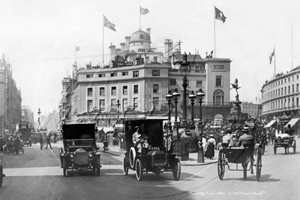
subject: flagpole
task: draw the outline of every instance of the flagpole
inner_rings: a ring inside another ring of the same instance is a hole
[[[103,16],[103,20],[102,33],[102,62],[104,68],[104,13]]]
[[[276,77],[276,57],[275,46],[274,49],[274,77]]]
[[[214,56],[216,59],[216,34],[215,21],[216,13],[216,9],[214,6]]]
[[[141,30],[141,7],[140,5],[139,14],[139,20],[140,24],[139,22],[140,27],[139,25],[139,30]]]
[[[75,44],[75,61],[76,63],[76,53],[77,49],[76,48],[77,48]]]

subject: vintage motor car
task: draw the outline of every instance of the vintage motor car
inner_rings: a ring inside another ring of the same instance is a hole
[[[67,176],[69,172],[88,171],[86,170],[95,172],[95,175],[99,176],[101,167],[100,162],[100,151],[98,151],[98,147],[96,145],[95,133],[97,132],[96,123],[80,122],[74,122],[76,123],[68,122],[64,122],[62,125],[61,131],[63,138],[63,148],[60,149],[61,168],[63,168],[63,175]]]
[[[141,181],[144,173],[147,174],[149,170],[159,176],[162,172],[172,172],[175,180],[179,180],[181,172],[181,167],[180,160],[176,156],[176,154],[171,146],[172,144],[171,140],[165,140],[169,137],[164,137],[163,121],[167,119],[160,119],[157,117],[145,117],[147,118],[136,119],[132,119],[124,120],[125,130],[125,141],[126,151],[123,166],[123,174],[128,175],[129,169],[135,171],[137,180]],[[139,147],[133,144],[133,135],[136,131],[137,126],[141,132],[140,144]],[[167,142],[169,141],[169,144],[165,143]]]

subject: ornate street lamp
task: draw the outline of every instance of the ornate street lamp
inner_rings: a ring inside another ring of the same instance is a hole
[[[176,88],[172,94],[173,100],[175,104],[175,121],[174,126],[175,124],[177,128],[178,127],[177,124],[178,126],[177,121],[177,107],[178,101],[180,97],[180,93],[178,93],[178,89]],[[178,134],[177,135],[179,138]]]
[[[171,105],[173,97],[171,92],[170,89],[167,95],[166,94],[166,99],[168,103],[168,111],[169,109],[168,116],[168,129],[171,130]]]
[[[116,105],[117,107],[118,119],[119,121],[119,110],[120,104],[118,99]]]
[[[191,112],[191,124],[194,125],[194,106],[196,98],[196,94],[195,96],[194,91],[191,91],[191,93],[189,95],[190,102],[192,107]]]
[[[197,98],[199,101],[200,108],[199,119],[198,129],[199,131],[199,142],[198,157],[198,161],[196,162],[200,163],[204,163],[204,155],[202,143],[203,128],[202,115],[202,103],[205,96],[205,94],[202,90],[201,87],[198,92],[196,94]]]

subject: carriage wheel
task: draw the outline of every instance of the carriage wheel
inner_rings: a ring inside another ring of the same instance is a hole
[[[285,154],[289,153],[289,146],[288,146],[286,147],[285,148]]]
[[[296,140],[294,140],[294,144],[293,149],[294,155],[296,152]]]
[[[262,147],[261,151],[262,150],[261,154],[264,155],[265,151],[265,145],[263,143]]]
[[[180,179],[181,171],[181,166],[180,161],[176,160],[173,168],[173,174],[174,180],[178,181]]]
[[[242,163],[243,171],[243,178],[246,179],[247,179],[247,169],[248,163]]]
[[[131,147],[129,151],[129,160],[130,166],[133,170],[135,167],[135,162],[136,152],[134,147]]]
[[[136,172],[136,177],[138,181],[141,181],[142,180],[143,172],[143,164],[141,159],[137,159],[135,164]]]
[[[128,167],[126,167],[125,160],[126,160],[124,157],[123,168],[123,173],[124,175],[128,175],[128,171],[129,171]]]
[[[261,172],[262,164],[261,152],[259,151],[257,152],[257,156],[256,171],[256,175],[257,181],[260,181]]]
[[[275,143],[273,149],[274,149],[274,153],[276,156],[276,149],[277,151]]]
[[[218,160],[218,175],[220,180],[224,180],[223,179],[225,172],[225,161],[223,157],[225,156],[223,154],[220,150]]]
[[[3,169],[1,165],[0,167],[0,189],[2,187],[3,177]]]

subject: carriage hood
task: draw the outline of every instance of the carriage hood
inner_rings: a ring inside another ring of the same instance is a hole
[[[94,139],[95,137],[95,127],[96,129],[95,123],[82,123],[78,124],[63,124],[62,127],[62,131],[63,139]]]

